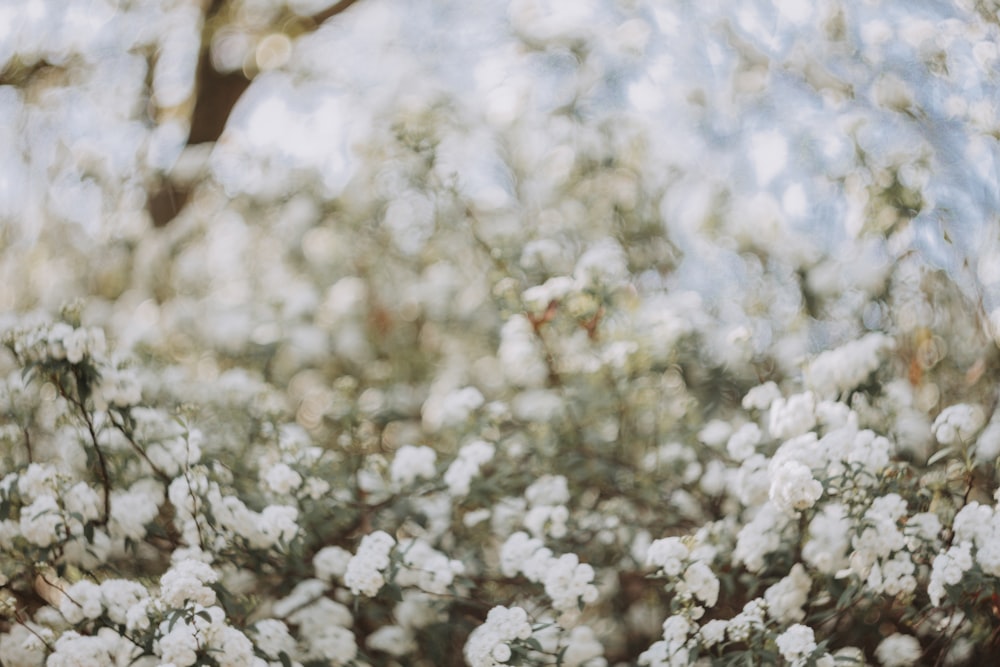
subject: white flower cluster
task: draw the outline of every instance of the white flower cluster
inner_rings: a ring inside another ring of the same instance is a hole
[[[595,572],[591,566],[580,562],[577,555],[571,553],[556,557],[538,538],[534,538],[523,532],[514,532],[502,545],[500,553],[501,570],[504,576],[511,577],[522,574],[530,581],[543,584],[555,610],[565,612],[573,610],[580,604],[594,603],[598,597],[598,590],[593,584]]]
[[[977,564],[984,574],[993,577],[1000,577],[1000,514],[995,508],[973,501],[963,507],[955,517],[952,528],[954,544],[934,558],[928,586],[928,592],[933,605],[940,605],[947,592],[946,586],[957,586],[969,570]]]
[[[534,537],[541,538],[547,536],[558,539],[566,536],[569,511],[565,504],[570,497],[565,476],[542,475],[525,490],[525,496],[530,508],[524,518],[524,526]]]
[[[986,500],[999,486],[1000,421],[994,375],[1000,330],[1000,232],[995,228],[997,107],[994,93],[1000,28],[986,2],[925,2],[911,12],[880,2],[762,0],[735,12],[718,2],[482,0],[468,13],[458,3],[361,3],[326,20],[325,0],[229,1],[210,18],[204,2],[33,1],[0,16],[0,326],[0,451],[0,665],[262,666],[440,664],[458,636],[469,664],[670,665],[778,662],[789,665],[990,663],[1000,583],[1000,511]],[[205,136],[189,115],[212,96],[191,67],[206,52],[218,73],[246,71],[250,83],[219,136]]]
[[[465,572],[464,565],[459,561],[451,559],[422,540],[412,539],[400,543],[398,549],[402,566],[395,578],[395,583],[401,586],[413,586],[429,593],[443,595],[447,593],[456,576]]]
[[[435,451],[429,447],[425,446],[403,445],[396,452],[390,468],[390,478],[393,484],[397,488],[405,487],[420,478],[433,479],[436,474],[436,465],[437,455]]]
[[[79,364],[87,357],[103,361],[107,348],[104,330],[98,327],[74,327],[64,322],[59,322],[52,324],[16,332],[10,337],[16,354],[21,355],[28,361],[37,362],[45,362],[51,360],[65,360],[72,364]]]
[[[770,404],[770,413],[768,428],[770,434],[774,439],[782,440],[794,437],[805,433],[814,427],[817,422],[815,411],[816,407],[815,396],[810,390],[787,398],[779,396]]]
[[[807,386],[821,396],[839,396],[861,385],[880,366],[882,353],[892,350],[895,345],[892,338],[882,333],[873,332],[833,350],[823,352],[811,360],[804,372],[804,381]]]
[[[525,610],[519,607],[496,606],[490,610],[484,623],[471,632],[463,648],[463,654],[469,667],[494,667],[508,663],[513,655],[510,644],[515,641],[529,639],[532,634],[532,628]]]
[[[225,495],[217,482],[211,481],[204,475],[204,471],[193,470],[177,477],[169,485],[168,496],[176,511],[175,521],[189,543],[198,544],[207,539],[206,533],[210,530],[214,532],[214,541],[225,543],[237,539],[252,549],[272,549],[291,542],[301,533],[298,523],[299,508],[289,505],[269,505],[260,512],[253,511],[236,495]],[[215,521],[210,523],[198,520],[201,512],[208,508],[212,511]]]
[[[469,492],[472,479],[478,475],[482,466],[492,460],[496,451],[495,445],[482,440],[475,440],[463,446],[460,450],[458,455],[445,472],[444,480],[448,487],[449,491],[453,496],[460,497],[466,496]]]
[[[376,531],[363,537],[356,553],[348,562],[344,576],[344,582],[355,595],[361,594],[370,597],[375,596],[386,582],[384,575],[390,564],[390,553],[396,542],[389,534],[382,531]]]
[[[683,616],[674,615],[667,618],[662,625],[662,639],[653,644],[638,657],[638,664],[653,667],[679,667],[690,664],[689,659],[690,649],[694,648],[694,641],[691,636],[696,628],[689,619]]]
[[[335,666],[350,664],[357,658],[358,650],[355,634],[350,629],[354,621],[353,614],[346,606],[328,598],[322,597],[312,603],[294,612],[287,618],[288,622],[297,626],[300,640],[295,656],[302,661],[318,661]]]
[[[776,638],[776,644],[783,658],[788,662],[791,667],[804,667],[817,647],[813,628],[799,624],[794,624]]]
[[[931,428],[936,438],[941,444],[948,445],[959,443],[970,443],[974,437],[984,425],[986,420],[983,410],[979,405],[958,404],[944,408],[934,421]]]
[[[669,585],[676,588],[682,600],[697,600],[697,603],[709,607],[714,607],[719,597],[720,583],[708,563],[716,555],[712,548],[698,547],[690,550],[682,537],[669,537],[656,540],[649,545],[646,556],[646,565],[656,567],[658,573],[668,577]],[[695,617],[701,616],[699,612],[694,612]]]
[[[796,512],[813,506],[822,494],[823,490],[822,484],[813,477],[812,472],[808,466],[793,460],[776,460],[777,465],[773,465],[772,481],[769,493],[769,498],[776,507],[784,511]]]

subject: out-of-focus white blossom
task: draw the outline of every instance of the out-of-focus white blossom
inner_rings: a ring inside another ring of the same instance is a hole
[[[919,642],[915,637],[899,633],[895,633],[882,640],[876,648],[875,655],[882,667],[906,667],[919,663],[922,655],[922,650]]]
[[[894,348],[894,341],[887,335],[880,333],[871,333],[859,339],[850,342],[836,349],[825,352],[812,359],[804,373],[805,385],[821,396],[838,396],[859,386],[879,367],[881,353]]]
[[[404,445],[397,450],[390,468],[390,478],[394,484],[400,487],[413,483],[418,478],[432,479],[436,473],[436,452],[428,446],[422,446]]]
[[[950,445],[958,442],[969,443],[976,434],[983,426],[985,422],[985,416],[981,407],[977,405],[963,404],[949,406],[942,411],[934,421],[932,425],[932,430],[939,443],[946,445]]]

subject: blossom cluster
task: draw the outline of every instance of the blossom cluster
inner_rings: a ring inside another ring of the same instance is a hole
[[[720,3],[508,0],[421,3],[222,0],[216,3],[88,3],[88,11],[35,0],[0,41],[0,652],[4,667],[88,665],[278,667],[433,665],[845,665],[994,664],[1000,655],[996,626],[1000,578],[1000,419],[995,382],[1000,364],[1000,235],[990,221],[998,205],[995,79],[1000,23],[977,3],[754,2],[720,19]],[[253,79],[216,139],[202,142],[200,111],[214,88],[202,68]]]

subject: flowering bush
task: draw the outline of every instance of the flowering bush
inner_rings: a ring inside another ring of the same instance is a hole
[[[0,321],[0,665],[268,666],[373,665],[847,665],[986,664],[1000,655],[1000,415],[994,381],[1000,368],[1000,245],[994,226],[972,224],[996,209],[996,110],[990,93],[1000,28],[995,14],[969,3],[910,12],[891,3],[757,2],[729,18],[711,3],[497,1],[407,8],[365,0],[309,33],[303,26],[329,2],[227,0],[207,20],[189,3],[96,3],[87,16],[39,1],[0,47],[3,176],[0,180]],[[213,68],[255,76],[215,144],[184,146],[202,30]],[[177,217],[157,227],[141,205],[147,189],[166,180],[191,190]]]

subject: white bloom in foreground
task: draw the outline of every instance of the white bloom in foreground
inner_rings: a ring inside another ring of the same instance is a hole
[[[683,563],[690,555],[689,549],[683,543],[679,537],[670,537],[656,540],[649,546],[646,556],[646,565],[655,566],[668,576],[674,577],[679,575],[683,569]]]
[[[160,597],[169,608],[183,608],[188,601],[207,607],[214,605],[216,601],[216,592],[204,584],[212,584],[217,581],[218,575],[209,564],[193,559],[184,559],[172,566],[160,579]]]
[[[149,591],[139,582],[123,579],[110,579],[102,582],[100,587],[103,604],[106,608],[107,616],[114,622],[120,624],[126,624],[129,610],[134,606],[149,599]]]
[[[73,625],[79,623],[86,619],[96,619],[103,613],[103,606],[100,586],[88,580],[81,580],[68,588],[60,601],[59,609],[66,620]]]
[[[768,616],[776,620],[780,623],[797,622],[805,618],[805,613],[802,607],[807,601],[813,581],[800,563],[795,563],[788,575],[767,589],[763,595],[767,604]]]
[[[973,565],[971,553],[972,544],[966,541],[951,547],[945,552],[935,557],[928,586],[928,592],[932,605],[939,606],[946,593],[945,585],[957,585],[962,579],[964,575]]]
[[[769,496],[770,500],[779,508],[786,511],[802,510],[814,505],[822,494],[823,490],[822,484],[813,478],[812,473],[809,467],[799,462],[791,460],[786,460],[777,464],[773,473]]]
[[[553,560],[544,578],[545,593],[552,599],[554,609],[561,611],[568,611],[576,608],[580,602],[589,603],[596,601],[598,594],[598,590],[592,583],[595,573],[592,567],[587,564],[580,563],[577,555],[570,553]]]
[[[708,607],[712,607],[717,603],[720,587],[720,582],[710,567],[702,561],[696,561],[685,570],[683,582],[688,591]]]
[[[525,640],[531,636],[532,630],[526,611],[519,607],[511,607],[495,606],[488,614],[484,624],[474,629],[470,634],[463,649],[463,653],[469,667],[492,667],[506,663],[513,656],[509,643],[515,640]]]
[[[776,638],[776,644],[783,657],[787,660],[792,667],[803,667],[817,646],[812,628],[799,624],[794,624]]]
[[[932,424],[932,430],[939,443],[946,445],[951,445],[957,442],[968,443],[977,432],[981,429],[985,422],[985,414],[979,405],[959,404],[944,408]]]
[[[362,594],[368,597],[374,597],[385,583],[383,572],[390,564],[389,554],[396,541],[389,535],[383,531],[377,531],[363,538],[356,554],[348,563],[344,578],[344,582],[355,595]]]
[[[727,633],[730,639],[737,642],[746,641],[752,632],[763,629],[766,611],[766,602],[761,598],[755,598],[745,604],[741,612],[732,618],[727,625]]]
[[[882,667],[907,667],[919,663],[922,653],[919,641],[912,636],[895,633],[882,640],[876,649],[875,654]]]

